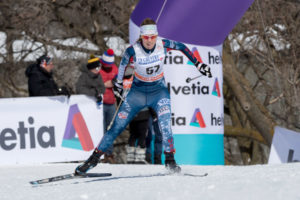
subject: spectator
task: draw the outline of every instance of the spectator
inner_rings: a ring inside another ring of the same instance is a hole
[[[81,68],[81,74],[76,84],[76,92],[79,94],[86,94],[84,95],[95,97],[96,99],[97,104],[101,104],[102,102],[102,96],[105,90],[104,84],[102,79],[100,75],[99,76],[99,71],[101,67],[101,64],[98,57],[97,59],[95,56],[91,55],[90,59],[88,61],[87,65],[83,65]]]
[[[146,160],[148,163],[161,164],[162,164],[161,158],[162,152],[162,136],[158,122],[157,116],[154,110],[153,109],[149,109],[151,115],[150,116],[148,126],[148,133],[146,139]],[[153,136],[154,136],[154,161],[152,161],[152,146],[151,144]]]
[[[115,107],[116,100],[114,96],[113,89],[112,91],[113,85],[112,80],[116,77],[118,73],[118,69],[114,62],[114,51],[111,49],[107,49],[109,50],[105,51],[100,60],[100,61],[102,65],[101,70],[98,72],[100,73],[104,83],[105,88],[105,92],[103,96],[103,115],[104,121],[103,125],[104,129],[105,134],[110,123],[113,118],[113,116],[116,111],[116,105]],[[108,149],[106,153],[104,154],[104,158],[101,162],[106,163],[114,164],[116,163],[113,156],[113,145],[111,145]]]
[[[142,164],[146,164],[146,146],[145,142],[148,131],[149,110],[148,108],[144,108],[139,112],[129,124],[130,134],[128,141],[128,145],[126,146],[127,156],[127,163]]]
[[[29,65],[26,70],[25,73],[28,78],[28,84],[29,96],[46,96],[65,95],[70,96],[70,94],[67,88],[65,87],[58,87],[54,80],[53,81],[52,73],[54,66],[52,60],[49,56],[44,55],[37,59],[36,63]]]

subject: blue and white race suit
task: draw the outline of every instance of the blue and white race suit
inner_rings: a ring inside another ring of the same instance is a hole
[[[120,108],[117,114],[114,122],[111,128],[103,137],[97,148],[104,153],[111,146],[116,137],[120,134],[139,111],[145,107],[150,107],[156,111],[160,128],[163,136],[163,147],[165,152],[174,152],[174,142],[171,127],[171,112],[170,95],[165,83],[163,68],[164,61],[167,50],[173,49],[180,50],[195,64],[197,61],[192,52],[182,43],[164,39],[157,39],[154,49],[150,50],[145,49],[140,42],[136,42],[133,46],[128,47],[122,59],[119,67],[118,80],[123,80],[124,72],[130,60],[134,62],[134,76],[131,88]]]

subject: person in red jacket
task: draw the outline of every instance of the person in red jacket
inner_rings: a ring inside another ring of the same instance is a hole
[[[112,79],[116,77],[118,73],[118,69],[114,62],[114,51],[111,49],[106,50],[100,59],[100,61],[102,65],[101,70],[98,72],[101,74],[104,84],[105,88],[105,92],[103,98],[103,110],[104,124],[103,122],[104,128],[104,133],[106,133],[109,125],[111,121],[116,110],[116,105],[115,107],[116,100],[112,89],[113,87]],[[113,157],[113,145],[112,145],[105,154],[103,159],[102,161],[103,163],[107,163],[114,164],[115,162],[114,158]]]

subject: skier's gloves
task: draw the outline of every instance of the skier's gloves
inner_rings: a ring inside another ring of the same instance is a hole
[[[119,79],[113,79],[113,86],[114,84],[113,90],[114,94],[118,97],[122,99],[124,98],[122,97],[123,91],[123,82],[118,80]]]
[[[211,70],[209,66],[203,63],[200,63],[198,60],[196,64],[195,64],[199,72],[204,75],[209,77],[210,78],[212,77]]]

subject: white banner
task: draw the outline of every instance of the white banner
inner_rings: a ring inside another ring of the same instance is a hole
[[[186,44],[189,49],[191,49],[194,55],[200,61],[210,66],[213,78],[208,78],[207,76],[203,76],[182,52],[174,50],[168,52],[165,61],[164,69],[166,81],[171,95],[172,117],[172,129],[174,134],[223,134],[224,130],[223,98],[222,83],[223,85],[222,68],[222,59],[218,51],[213,48]]]
[[[275,128],[275,132],[273,138],[271,149],[271,150],[268,163],[271,164],[282,163],[299,162],[300,160],[300,133],[280,127],[276,126]]]
[[[167,53],[164,66],[164,73],[166,81],[171,97],[171,108],[172,113],[171,120],[172,130],[177,151],[176,156],[177,163],[188,164],[205,165],[224,164],[224,146],[223,142],[224,128],[223,95],[222,87],[223,85],[222,66],[221,45],[216,48],[184,43],[190,49],[197,60],[206,64],[211,68],[212,78],[201,75],[196,68],[181,51],[172,50]],[[139,28],[131,19],[129,23],[130,43],[133,44],[138,38],[140,33]]]
[[[0,121],[0,164],[31,163],[56,162],[64,161],[83,160],[87,158],[103,136],[103,106],[98,106],[93,98],[82,95],[74,95],[69,98],[63,96],[47,97],[11,98],[4,99],[0,99],[0,108],[1,112]]]

